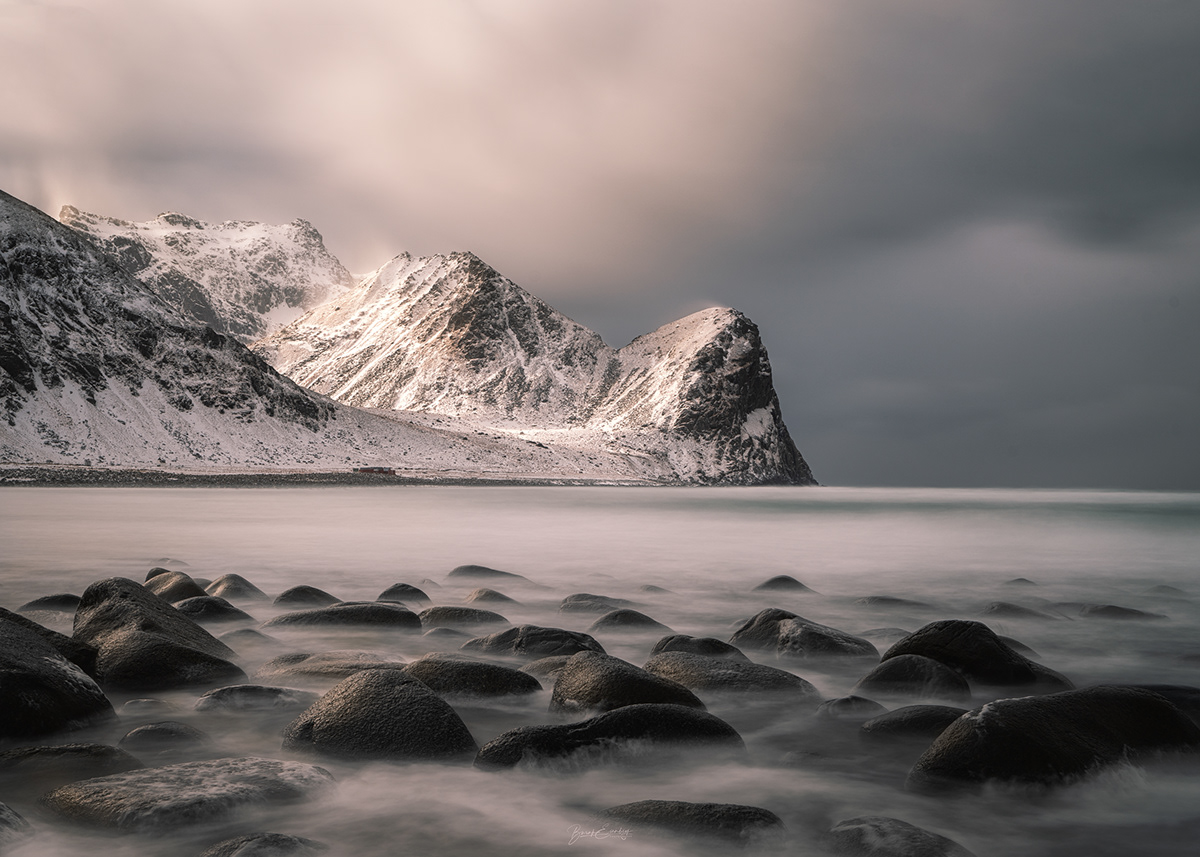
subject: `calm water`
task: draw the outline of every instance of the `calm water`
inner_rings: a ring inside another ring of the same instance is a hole
[[[971,617],[992,600],[1070,611],[1075,603],[1117,604],[1167,615],[1147,623],[1084,620],[989,622],[994,629],[1032,646],[1040,661],[1083,685],[1106,681],[1200,685],[1200,494],[838,489],[377,488],[366,489],[0,489],[0,604],[11,609],[39,595],[82,591],[92,580],[117,575],[141,580],[152,565],[171,565],[203,578],[237,571],[272,595],[299,582],[316,585],[345,600],[370,600],[396,581],[422,586],[436,603],[460,604],[472,586],[450,585],[445,574],[457,564],[477,563],[521,573],[541,586],[495,586],[522,603],[501,611],[509,620],[585,630],[595,616],[557,613],[562,596],[581,591],[628,598],[677,632],[726,638],[734,626],[766,606],[783,606],[815,621],[856,633],[887,626],[911,631],[936,618]],[[228,834],[265,829],[308,836],[332,844],[334,854],[549,854],[680,855],[697,853],[693,846],[645,837],[569,843],[571,827],[599,808],[649,798],[753,804],[780,814],[791,832],[784,853],[825,854],[819,835],[839,820],[861,815],[891,815],[952,837],[979,855],[1193,854],[1200,831],[1200,765],[1180,758],[1117,767],[1077,785],[1038,795],[1003,788],[951,799],[908,794],[902,781],[921,748],[881,749],[860,742],[853,729],[817,728],[806,714],[749,699],[705,699],[711,711],[739,728],[749,747],[745,761],[707,760],[702,752],[667,760],[578,771],[483,773],[468,767],[329,764],[341,785],[319,805],[279,810],[236,826],[164,839],[126,838],[103,841],[105,854],[190,855]],[[364,648],[412,659],[425,651],[422,638],[363,632],[304,634],[278,631],[279,646],[238,652],[248,673],[280,652]],[[210,733],[221,752],[281,757],[276,723],[193,713],[194,692],[163,695],[180,707],[174,716]],[[496,705],[454,703],[480,744],[516,725],[547,722],[548,690],[533,699]],[[39,836],[20,852],[32,855],[95,855],[96,837],[50,827],[29,802],[7,797],[39,827]],[[777,664],[805,676],[827,696],[845,695],[866,669]],[[641,665],[657,636],[597,636],[609,652]],[[753,594],[752,586],[776,574],[793,574],[820,595]],[[905,596],[928,606],[883,610],[854,603],[865,595]],[[129,721],[84,737],[113,744],[139,721]],[[1179,588],[1185,596],[1149,593],[1160,584]],[[663,596],[639,591],[646,583],[672,590]],[[1016,576],[1032,579],[1036,588],[1005,585]],[[262,621],[277,611],[260,606],[247,608]]]

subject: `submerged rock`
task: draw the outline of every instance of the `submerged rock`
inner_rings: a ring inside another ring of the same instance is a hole
[[[37,612],[74,613],[81,599],[78,595],[64,593],[38,597],[16,608],[18,613]]]
[[[850,695],[826,700],[819,705],[816,710],[816,716],[828,720],[832,720],[847,723],[862,723],[887,712],[887,708],[874,701],[860,696]]]
[[[864,816],[841,821],[830,830],[830,841],[836,853],[850,857],[974,857],[973,853],[952,840],[895,818],[876,816]]]
[[[24,839],[30,835],[32,831],[29,824],[21,814],[4,803],[0,803],[0,849]]]
[[[856,683],[851,692],[871,696],[922,698],[937,698],[953,700],[969,700],[971,688],[963,677],[946,665],[925,656],[909,654],[887,658]]]
[[[467,603],[478,603],[519,604],[516,600],[495,590],[487,588],[479,588],[472,591],[465,599]]]
[[[231,622],[255,622],[254,618],[222,597],[210,595],[204,595],[185,599],[176,603],[175,607],[179,612],[197,622],[215,624]]]
[[[1093,618],[1123,620],[1154,620],[1168,618],[1164,615],[1115,605],[1086,605],[1079,611],[1079,615],[1085,618]]]
[[[613,824],[626,825],[632,829],[651,828],[678,835],[725,840],[732,844],[745,845],[768,836],[781,836],[785,829],[782,820],[775,814],[759,807],[732,804],[706,803],[660,800],[644,800],[605,809],[594,817],[612,828]]]
[[[231,713],[250,712],[284,712],[301,711],[317,701],[321,695],[314,692],[285,687],[246,684],[225,687],[209,691],[199,698],[194,707],[196,711],[215,711]]]
[[[967,713],[967,709],[948,706],[923,704],[907,706],[878,715],[862,723],[860,730],[863,734],[875,738],[916,738],[930,740],[935,738],[960,716]]]
[[[64,745],[22,747],[0,752],[0,780],[6,793],[17,788],[22,795],[37,795],[69,783],[144,768],[143,763],[124,750],[103,744],[89,743],[77,743]]]
[[[621,609],[632,608],[636,606],[632,601],[587,593],[575,593],[564,598],[560,603],[559,612],[607,613]]]
[[[307,838],[275,833],[255,833],[240,836],[218,842],[204,851],[199,857],[312,857],[328,850],[328,845]]]
[[[774,591],[797,592],[815,593],[816,592],[795,578],[789,575],[777,575],[754,587],[754,591]]]
[[[257,601],[268,600],[268,596],[260,589],[241,575],[230,573],[218,577],[205,587],[205,592],[209,595],[219,597],[231,601],[239,600],[246,601]]]
[[[550,705],[551,711],[570,712],[593,710],[607,711],[625,706],[646,703],[666,703],[703,709],[704,705],[691,691],[677,682],[657,676],[615,657],[595,652],[582,652],[572,656],[563,667],[554,684]]]
[[[645,614],[635,610],[623,608],[606,613],[598,619],[587,629],[590,634],[602,631],[647,631],[672,633],[672,629]]]
[[[485,566],[468,564],[456,567],[449,572],[448,577],[452,579],[487,580],[501,580],[529,582],[528,578],[518,574],[498,570]]]
[[[292,677],[343,678],[366,669],[379,669],[383,668],[400,669],[406,665],[405,661],[394,656],[386,656],[374,652],[358,651],[331,651],[316,653],[291,653],[279,656],[267,662],[256,671],[255,677],[264,680]]]
[[[176,721],[162,721],[136,727],[120,739],[118,745],[121,749],[142,757],[169,756],[206,750],[211,746],[211,741],[205,733],[187,724]]]
[[[989,602],[977,615],[1000,619],[1025,619],[1046,621],[1059,619],[1060,617],[1010,602],[1000,601]]]
[[[0,607],[0,623],[7,622],[18,626],[39,636],[60,654],[94,679],[96,675],[96,660],[98,652],[95,646],[54,631],[25,616]]]
[[[421,681],[437,694],[486,697],[536,693],[542,690],[542,685],[533,675],[505,666],[463,659],[427,655],[409,664],[403,669],[404,673]]]
[[[647,672],[677,682],[693,691],[734,693],[755,692],[788,693],[803,701],[816,705],[820,700],[820,694],[811,683],[802,678],[784,670],[743,660],[720,658],[686,652],[672,651],[658,654],[649,659],[643,667]]]
[[[422,611],[419,615],[420,622],[424,628],[444,627],[460,630],[471,630],[491,626],[512,624],[503,616],[490,610],[458,606],[433,606]]]
[[[398,630],[420,631],[422,627],[420,617],[402,605],[388,602],[342,602],[329,606],[282,614],[263,624],[264,628],[365,626],[390,628]]]
[[[376,601],[425,604],[431,603],[431,599],[424,591],[417,587],[406,583],[396,583],[386,589],[377,597]]]
[[[486,636],[472,639],[462,644],[464,650],[537,659],[558,655],[570,655],[584,651],[604,652],[603,646],[588,634],[561,629],[529,625],[521,625]]]
[[[742,648],[772,651],[779,657],[806,659],[831,657],[878,658],[878,651],[868,640],[806,619],[788,611],[776,608],[768,608],[755,615],[735,631],[729,641]]]
[[[186,573],[175,571],[164,571],[147,579],[144,585],[145,589],[166,601],[173,603],[189,598],[207,595],[204,589]]]
[[[273,602],[274,606],[283,607],[309,607],[313,608],[329,606],[340,603],[340,599],[321,589],[308,585],[299,585],[287,589],[275,598]]]

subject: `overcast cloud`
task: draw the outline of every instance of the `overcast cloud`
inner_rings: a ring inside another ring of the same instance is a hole
[[[349,268],[364,273],[404,250],[422,253],[467,249],[616,344],[714,302],[741,308],[763,329],[788,424],[819,479],[832,484],[1026,485],[1200,489],[1200,6],[1190,0],[894,0],[751,2],[564,0],[317,3],[267,0],[0,2],[0,187],[54,214],[62,204],[138,221],[175,209],[203,219],[310,220]]]

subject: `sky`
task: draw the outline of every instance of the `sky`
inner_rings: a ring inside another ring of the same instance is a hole
[[[351,271],[365,274],[397,254],[472,250],[508,277],[616,345],[712,304],[737,307],[761,327],[786,423],[823,484],[1200,489],[1200,5],[1192,0],[744,0],[391,0],[172,0],[0,0],[0,188],[55,215],[63,204],[128,220],[147,220],[172,209],[205,220],[310,221]]]

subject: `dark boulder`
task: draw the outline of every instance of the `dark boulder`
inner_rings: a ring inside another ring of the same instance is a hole
[[[426,604],[431,603],[431,599],[424,591],[417,587],[406,583],[396,583],[386,589],[377,597],[376,601],[387,602]]]
[[[492,611],[476,608],[456,606],[434,606],[425,609],[419,615],[420,622],[424,628],[444,627],[460,630],[471,630],[490,626],[511,624],[505,617]]]
[[[0,622],[10,622],[38,635],[65,658],[77,666],[90,676],[96,678],[96,668],[97,649],[93,646],[47,628],[23,615],[0,608]]]
[[[218,577],[205,587],[207,595],[216,596],[231,601],[261,601],[268,600],[268,596],[260,589],[241,575],[230,573]]]
[[[651,650],[651,656],[667,652],[681,652],[718,658],[722,658],[743,661],[749,661],[746,657],[738,648],[718,639],[710,637],[694,637],[682,634],[674,634],[663,637],[655,643]]]
[[[671,590],[652,584],[646,584],[639,587],[639,591],[655,595],[670,594],[674,594]]]
[[[530,625],[521,625],[516,627],[467,641],[461,646],[465,650],[500,655],[507,655],[535,659],[558,655],[570,655],[584,651],[604,652],[603,647],[591,636],[580,632]]]
[[[123,719],[153,719],[177,711],[178,707],[166,700],[155,698],[138,698],[128,700],[121,706],[120,714]]]
[[[928,603],[893,596],[879,595],[860,597],[854,601],[854,605],[888,609],[892,608],[923,609],[931,607]]]
[[[231,646],[248,646],[277,645],[281,642],[277,638],[264,634],[256,629],[250,628],[241,628],[223,633],[217,638],[222,642]]]
[[[630,609],[619,609],[607,613],[599,618],[587,629],[589,633],[621,631],[642,632],[672,633],[672,629],[658,622],[651,617],[638,611]]]
[[[706,745],[715,749],[743,749],[744,745],[740,736],[729,724],[707,712],[683,706],[664,704],[641,704],[624,707],[578,723],[561,725],[526,726],[501,734],[481,748],[474,763],[477,767],[488,770],[511,768],[519,764],[538,765],[577,761],[596,761],[606,755],[620,758],[629,742],[663,745]]]
[[[401,659],[372,652],[358,651],[331,651],[318,653],[291,653],[279,656],[263,664],[255,673],[255,677],[262,680],[272,680],[291,677],[326,678],[344,678],[366,669],[402,669],[407,663]]]
[[[30,612],[69,613],[73,614],[77,608],[80,601],[80,596],[65,593],[43,596],[29,601],[17,608],[17,612],[23,613]]]
[[[1045,621],[1059,619],[1060,617],[1010,602],[1000,601],[994,601],[985,606],[977,615],[998,619],[1024,619]]]
[[[194,707],[196,711],[211,711],[231,713],[252,712],[299,712],[316,702],[320,695],[309,691],[285,687],[246,684],[224,687],[209,691],[199,698]]]
[[[276,833],[264,833],[242,835],[216,843],[204,851],[199,857],[313,857],[328,850],[328,845],[306,838]]]
[[[145,589],[166,601],[173,603],[184,599],[206,595],[204,589],[188,575],[182,572],[174,571],[167,571],[148,579],[144,585]]]
[[[954,841],[897,819],[877,816],[864,816],[839,822],[829,833],[830,843],[837,854],[849,857],[975,857],[972,853]]]
[[[1122,620],[1154,620],[1168,618],[1164,615],[1115,605],[1088,605],[1079,610],[1079,615],[1084,618],[1092,618]]]
[[[172,570],[161,567],[152,567],[147,573],[144,580],[148,581],[157,576],[170,573]]]
[[[465,599],[467,603],[519,604],[516,600],[495,590],[487,588],[479,588],[472,591]]]
[[[205,733],[187,724],[176,721],[160,721],[139,726],[125,734],[118,743],[119,748],[142,758],[153,757],[176,757],[183,754],[203,752],[210,748],[212,742]]]
[[[877,702],[860,696],[850,695],[826,700],[817,707],[815,715],[822,719],[848,723],[860,724],[887,712],[886,708]]]
[[[453,628],[443,627],[436,627],[425,631],[421,636],[432,643],[443,647],[456,645],[460,646],[473,638],[471,634]]]
[[[340,603],[340,599],[323,590],[307,585],[299,585],[290,588],[279,594],[273,601],[274,606],[285,607],[315,608],[328,606]]]
[[[1069,680],[1055,672],[1030,660],[1005,643],[983,623],[969,620],[950,619],[933,622],[894,644],[883,656],[884,661],[906,654],[913,654],[931,658],[957,671],[971,682],[1000,687],[1023,686],[1046,690],[1061,690],[1073,687]]]
[[[593,710],[606,711],[630,705],[649,703],[673,704],[704,709],[703,703],[689,690],[679,683],[657,676],[615,657],[595,652],[582,652],[572,656],[563,667],[554,684],[550,705],[551,711],[572,712]]]
[[[571,657],[571,655],[556,655],[536,660],[522,666],[520,670],[541,680],[551,683],[555,680]]]
[[[282,614],[264,623],[263,628],[368,626],[419,632],[422,627],[420,618],[409,609],[399,604],[386,602],[342,602],[330,606]]]
[[[478,580],[518,581],[529,582],[524,576],[479,565],[462,565],[451,570],[448,575],[449,579]]]
[[[754,587],[753,591],[771,591],[816,593],[813,590],[795,578],[789,575],[777,575]]]
[[[874,717],[862,723],[860,730],[864,735],[874,738],[912,738],[930,741],[938,736],[951,723],[963,714],[967,713],[967,709],[938,705],[923,704],[902,707]]]
[[[102,744],[86,743],[49,746],[27,746],[0,752],[0,789],[4,794],[37,795],[72,782],[126,772],[144,767],[143,763],[124,750]]]
[[[730,642],[742,648],[774,652],[779,657],[803,659],[841,657],[878,659],[878,651],[868,640],[806,619],[788,611],[776,608],[767,608],[748,620],[733,633]]]
[[[216,624],[232,622],[254,622],[254,618],[232,604],[223,597],[208,595],[189,598],[175,603],[175,608],[181,613],[194,621],[203,624]]]
[[[734,845],[748,845],[766,838],[781,837],[785,830],[782,820],[772,812],[758,807],[744,805],[657,800],[643,800],[606,809],[596,814],[595,819],[609,827],[626,827],[631,830],[648,828],[682,836],[724,840]]]
[[[766,692],[785,693],[795,696],[797,700],[810,702],[815,706],[821,699],[816,687],[804,679],[784,670],[743,660],[713,657],[685,652],[664,652],[650,658],[643,667],[647,672],[676,682],[694,691],[720,693]]]
[[[541,691],[543,686],[533,675],[508,667],[465,659],[433,655],[427,655],[408,664],[402,671],[406,674],[421,681],[437,694],[455,696],[486,697],[529,694]]]
[[[871,696],[922,698],[934,698],[964,701],[970,699],[970,688],[966,680],[958,673],[940,662],[921,655],[900,655],[883,661],[873,669],[854,686],[851,692]]]
[[[635,603],[624,599],[614,598],[586,593],[577,593],[565,597],[560,603],[559,612],[606,613],[616,610],[636,607]]]
[[[169,832],[188,825],[225,822],[243,811],[260,806],[293,803],[319,794],[332,786],[332,777],[322,768],[297,762],[245,757],[190,762],[141,770],[79,782],[56,789],[42,797],[42,806],[62,819],[81,825],[125,831]]]
[[[1048,784],[1073,780],[1098,767],[1125,759],[1136,752],[1200,747],[1200,727],[1164,697],[1150,691],[1133,688],[1103,686],[1039,696],[997,700],[958,718],[940,734],[909,772],[909,788],[925,788],[996,780]]]
[[[3,702],[0,706],[0,740],[33,738],[79,728],[115,716],[112,706],[96,682],[65,657],[39,634],[13,622],[0,621],[0,689],[3,693]]]
[[[1034,587],[1040,585],[1035,582],[1024,577],[1019,577],[1005,581],[1004,585],[1014,587]]]
[[[1191,686],[1155,684],[1129,685],[1129,686],[1153,692],[1165,698],[1200,725],[1200,688]]]
[[[406,761],[450,761],[471,758],[478,746],[460,717],[447,703],[420,681],[398,670],[372,669],[355,673],[335,686],[285,728],[283,746],[285,750],[311,752],[336,758]]]

